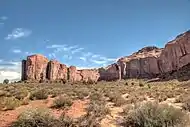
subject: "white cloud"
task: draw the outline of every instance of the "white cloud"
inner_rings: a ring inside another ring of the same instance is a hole
[[[3,17],[0,17],[0,20],[4,21],[8,19],[9,18],[5,16],[1,16]]]
[[[91,59],[90,61],[96,64],[106,64],[108,62],[105,60],[95,60]]]
[[[3,59],[0,63],[0,82],[2,83],[4,79],[15,80],[20,80],[21,76],[21,62],[7,61],[3,61]]]
[[[55,49],[59,48],[63,48],[67,46],[65,45],[58,45],[54,44],[54,45],[47,46],[46,48],[52,49],[57,48]]]
[[[80,60],[86,61],[86,57],[79,57]]]
[[[99,55],[96,54],[92,55],[92,58],[96,58],[101,56]]]
[[[37,53],[29,52],[25,52],[26,57],[27,56],[32,55]]]
[[[32,31],[27,29],[20,28],[17,28],[13,29],[12,33],[7,35],[7,37],[5,37],[5,40],[13,40],[24,37],[27,37],[31,35]]]
[[[74,50],[70,52],[73,54],[80,52],[85,49],[83,48],[76,48],[78,49],[74,49]]]
[[[21,50],[19,49],[13,49],[12,52],[15,53],[21,53]]]

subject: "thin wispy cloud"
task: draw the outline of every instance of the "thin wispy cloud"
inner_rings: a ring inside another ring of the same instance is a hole
[[[49,57],[54,59],[58,57],[59,56],[61,55],[59,54],[65,54],[60,57],[63,57],[65,59],[71,60],[73,57],[72,55],[75,55],[73,54],[78,53],[82,51],[83,50],[85,49],[80,47],[79,47],[76,45],[71,46],[63,44],[64,45],[60,45],[54,44],[55,45],[50,45],[45,48],[49,49],[54,50],[48,54]]]
[[[20,38],[27,37],[31,35],[32,31],[27,29],[21,28],[17,28],[13,29],[12,33],[7,35],[7,37],[5,37],[5,40],[14,40]]]
[[[86,61],[86,58],[84,57],[79,57],[80,60]]]
[[[13,49],[12,52],[15,53],[21,53],[21,50],[19,49]]]
[[[73,54],[80,52],[85,49],[83,48],[77,48],[72,51],[70,52]]]
[[[3,21],[7,20],[9,18],[5,16],[1,16],[3,17],[0,17],[0,20]]]
[[[24,55],[27,56],[33,55],[38,53],[32,52],[24,52]]]
[[[50,49],[50,52],[48,53],[48,57],[52,59],[58,59],[65,61],[66,63],[72,60],[76,62],[76,60],[80,60],[80,62],[76,63],[76,66],[79,65],[79,67],[84,65],[84,66],[88,65],[88,68],[93,67],[99,67],[108,65],[113,62],[115,62],[116,59],[112,58],[108,58],[103,56],[99,54],[95,54],[91,52],[85,51],[85,49],[76,45],[72,46],[73,45],[68,45],[62,44],[64,45],[59,45],[53,44],[55,45],[50,45],[45,48]]]
[[[63,48],[67,46],[65,45],[58,45],[54,44],[54,45],[47,46],[46,48],[51,49]]]
[[[7,21],[8,17],[4,16],[3,16],[1,17],[0,18],[0,26],[4,26],[5,22],[6,19]]]

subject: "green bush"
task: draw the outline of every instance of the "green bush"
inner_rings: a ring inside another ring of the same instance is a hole
[[[53,101],[52,109],[53,108],[65,108],[72,105],[72,101],[69,97],[63,96],[59,96],[58,98]]]
[[[48,94],[46,90],[44,89],[39,89],[41,90],[37,90],[32,93],[31,92],[30,99],[31,100],[40,100],[47,99],[48,98]]]
[[[160,105],[157,103],[153,103],[149,102],[144,104],[139,105],[135,105],[135,107],[126,114],[125,115],[125,120],[123,123],[124,126],[135,127],[175,127],[180,126],[184,127],[187,122],[188,122],[188,117],[185,113],[178,109],[176,109],[173,107],[166,105]]]

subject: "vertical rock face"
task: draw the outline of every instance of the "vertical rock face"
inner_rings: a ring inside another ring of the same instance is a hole
[[[47,78],[52,81],[57,80],[67,80],[67,69],[66,65],[62,64],[61,65],[58,61],[54,60],[50,60],[52,61],[49,61],[48,66]]]
[[[142,49],[135,53],[130,56],[126,57],[124,57],[118,60],[118,63],[121,68],[121,77],[124,78],[149,78],[154,77],[158,74],[160,73],[157,58],[158,60],[158,56],[159,57],[162,50],[163,49],[161,49],[154,47],[146,47]]]
[[[22,71],[21,80],[23,81],[27,79],[26,76],[26,60],[22,60]]]
[[[98,70],[92,69],[86,69],[82,70],[78,70],[80,71],[80,74],[82,78],[82,80],[86,82],[93,81],[97,82],[100,76]]]
[[[23,65],[25,69],[22,69],[26,71],[23,72],[23,75],[26,75],[22,77],[25,77],[26,80],[37,80],[35,81],[45,80],[46,78],[46,72],[48,63],[48,59],[41,55],[33,55],[28,57],[27,56],[26,64],[24,61]]]
[[[108,67],[104,68],[100,68],[99,70],[100,76],[99,80],[104,80],[108,81],[121,79],[121,70],[120,66],[117,65],[119,64],[114,63],[116,64],[109,65]]]
[[[190,63],[190,31],[187,31],[186,33],[179,35],[176,39],[172,41],[167,44],[166,45],[160,56],[159,61],[161,73],[162,71],[163,73],[172,71],[177,70],[182,67]]]
[[[100,75],[99,74],[98,70],[93,69],[89,69],[77,70],[75,66],[71,66],[70,68],[69,66],[69,79],[71,82],[82,81],[88,82],[89,81],[94,81],[94,82],[98,81]]]

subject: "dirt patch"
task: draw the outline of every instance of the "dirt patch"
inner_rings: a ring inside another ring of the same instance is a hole
[[[65,110],[50,109],[49,107],[50,107],[53,102],[54,99],[49,97],[48,98],[47,100],[39,100],[31,101],[28,105],[24,105],[19,107],[14,110],[6,111],[0,111],[0,127],[6,127],[10,126],[12,122],[16,121],[19,115],[19,114],[28,109],[35,108],[49,108],[50,112],[57,118],[59,118],[64,111],[65,113]],[[73,102],[73,104],[67,112],[66,110],[66,115],[67,115],[73,118],[77,118],[81,116],[86,114],[85,109],[89,101],[86,100],[86,101],[77,100]]]
[[[87,106],[88,102],[89,104],[89,100],[81,101],[82,100],[77,100],[75,101],[74,101],[72,106],[70,108],[66,113],[67,116],[74,118],[78,118],[86,114],[85,108],[86,110]]]

